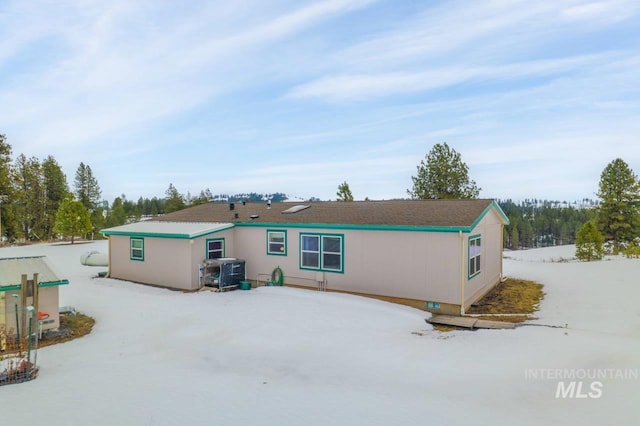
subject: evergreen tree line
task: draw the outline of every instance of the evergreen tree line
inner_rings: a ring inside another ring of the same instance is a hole
[[[28,158],[23,154],[12,160],[12,150],[4,135],[0,134],[0,221],[1,231],[0,235],[11,241],[23,239],[32,240],[50,240],[54,234],[55,218],[60,204],[69,192],[66,178],[59,165],[53,157],[49,156],[41,161],[34,157]]]
[[[136,201],[130,200],[123,194],[112,202],[102,201],[100,187],[90,167],[81,162],[75,174],[72,192],[60,166],[52,155],[41,161],[34,157],[28,158],[23,154],[12,160],[12,150],[4,135],[0,135],[0,241],[48,241],[60,236],[77,236],[95,238],[100,229],[121,225],[147,217],[165,214],[204,203],[239,201],[261,202],[269,199],[275,202],[288,200],[284,193],[264,194],[213,194],[209,188],[203,190],[196,196],[181,194],[171,182],[163,198],[140,198]],[[637,247],[640,236],[640,183],[637,177],[623,160],[617,158],[603,170],[598,194],[599,202],[587,199],[574,203],[532,199],[517,203],[509,199],[497,201],[511,222],[503,233],[505,247],[513,249],[549,246],[574,243],[579,230],[590,221],[598,226],[584,230],[591,235],[594,231],[601,232],[605,241],[611,241],[616,251],[632,243]],[[479,189],[473,180],[469,179],[466,165],[462,162],[459,154],[446,144],[437,144],[418,167],[418,176],[412,177],[414,185],[408,192],[413,199],[477,198]],[[346,180],[339,186],[337,195],[339,201],[353,201],[353,196]],[[314,197],[310,201],[320,201]]]
[[[575,203],[571,203],[536,199],[517,202],[508,199],[497,201],[511,223],[504,228],[503,238],[505,247],[511,249],[544,247],[574,243],[577,231],[587,222],[595,217],[597,209],[597,201],[585,199]]]
[[[66,176],[53,156],[49,156],[42,161],[35,157],[27,158],[23,153],[13,159],[11,146],[4,135],[0,133],[0,242],[41,241],[50,241],[60,236],[71,237],[72,242],[75,237],[98,238],[100,229],[121,225],[148,217],[170,213],[187,207],[214,201],[226,202],[233,201],[263,201],[267,198],[273,201],[283,201],[288,198],[284,193],[264,194],[253,193],[243,194],[225,194],[213,195],[210,189],[203,190],[196,196],[180,193],[171,182],[163,198],[140,198],[136,201],[130,200],[123,194],[111,203],[102,199],[100,186],[89,165],[81,163],[76,171],[72,189],[68,184]]]
[[[108,227],[121,225],[130,222],[139,220],[144,217],[151,217],[169,213],[190,207],[211,202],[238,202],[242,201],[255,202],[262,202],[268,199],[274,202],[286,201],[288,197],[285,193],[262,194],[253,192],[244,194],[213,194],[209,188],[203,190],[196,196],[192,196],[189,192],[182,194],[171,182],[163,198],[154,197],[150,198],[139,197],[137,201],[127,199],[125,194],[115,198],[110,207],[105,204],[107,211],[105,225]]]
[[[85,236],[96,232],[104,223],[104,211],[100,206],[100,189],[90,167],[81,163],[76,173],[74,184],[74,192],[70,191],[66,176],[53,156],[48,156],[43,160],[33,157],[28,158],[22,153],[12,160],[12,149],[5,136],[0,133],[0,233],[1,241],[48,241],[60,234],[73,230],[78,236]]]

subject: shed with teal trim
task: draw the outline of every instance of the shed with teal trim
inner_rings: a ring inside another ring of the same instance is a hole
[[[34,274],[37,274],[38,286],[38,311],[48,314],[48,320],[42,324],[42,330],[54,329],[59,327],[59,286],[70,284],[68,280],[60,278],[47,261],[45,256],[0,258],[0,325],[8,330],[15,329],[15,317],[16,307],[35,305],[32,288],[22,293],[22,275],[26,275],[28,282],[33,280]],[[20,299],[23,293],[27,295],[25,302]],[[26,284],[33,285],[32,281]]]

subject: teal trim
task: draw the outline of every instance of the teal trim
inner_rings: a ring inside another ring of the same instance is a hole
[[[144,262],[145,258],[144,242],[144,238],[132,237],[130,237],[130,260],[135,261],[140,261]],[[133,255],[134,250],[141,250],[141,256],[134,256],[134,253]],[[141,242],[141,247],[135,247],[133,246],[134,242]]]
[[[62,280],[47,282],[39,283],[39,287],[44,287],[42,288],[49,287],[64,285],[68,285],[69,283],[70,282],[66,279],[64,279]]]
[[[268,228],[275,227],[298,228],[319,229],[352,230],[396,231],[434,232],[447,232],[456,233],[460,231],[467,233],[471,232],[471,227],[442,227],[428,226],[388,225],[368,225],[346,224],[332,224],[310,223],[296,223],[248,222],[246,223],[236,223],[236,227],[264,227]]]
[[[287,245],[288,241],[287,230],[279,229],[267,229],[266,232],[267,241],[267,245],[266,249],[267,251],[267,255],[282,256],[287,256],[287,252],[288,248]],[[279,233],[283,234],[284,239],[283,246],[284,249],[283,252],[270,252],[270,233]]]
[[[209,243],[212,242],[220,241],[221,243],[221,258],[225,258],[226,246],[225,238],[214,238],[212,239],[206,239],[205,246],[205,259],[214,259],[209,257],[210,252],[209,247]]]
[[[468,242],[467,246],[468,252],[467,262],[468,272],[468,278],[469,280],[481,273],[481,264],[473,274],[471,272],[471,259],[472,261],[470,250],[471,246],[471,242],[476,240],[480,240],[480,248],[482,248],[482,237],[479,233],[468,237]],[[476,256],[480,256],[480,262],[482,257],[480,252],[480,254]]]
[[[505,223],[505,225],[511,224],[508,218],[500,207],[496,201],[492,201],[472,224],[469,228],[469,232],[475,228],[479,223],[491,210],[495,208],[498,214]]]
[[[51,287],[63,285],[68,285],[69,283],[68,279],[64,279],[62,280],[38,283],[38,287],[41,288]],[[14,291],[22,289],[21,288],[21,283],[16,285],[4,286],[0,287],[0,292]]]
[[[35,259],[44,258],[47,256],[41,255],[39,256],[26,256],[8,257],[4,257],[0,258],[0,260],[12,260],[31,259]]]
[[[153,238],[183,239],[191,240],[199,238],[210,235],[230,229],[236,226],[234,223],[228,226],[214,231],[202,232],[194,235],[184,234],[158,233],[139,232],[119,231],[110,231],[106,229],[99,231],[100,234],[107,236],[135,236]]]
[[[299,268],[302,270],[310,270],[337,273],[344,273],[345,242],[344,234],[307,233],[299,233]],[[302,246],[303,248],[302,240],[304,236],[318,237],[318,255],[319,257],[318,262],[319,266],[317,268],[311,267],[306,267],[302,265]],[[340,239],[340,269],[336,269],[326,268],[324,265],[324,254],[331,254],[332,252],[325,253],[324,248],[324,237],[334,237]]]

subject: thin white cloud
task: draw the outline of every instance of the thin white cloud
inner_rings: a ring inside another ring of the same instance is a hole
[[[172,175],[179,190],[195,193],[206,187],[222,191],[286,191],[294,195],[335,198],[336,185],[346,179],[356,194],[378,198],[403,197],[415,167],[434,144],[445,141],[464,154],[479,185],[503,198],[514,190],[512,180],[496,179],[495,172],[517,175],[523,163],[556,168],[577,162],[570,155],[586,155],[593,170],[598,159],[585,151],[607,151],[602,147],[611,140],[617,155],[636,161],[637,118],[640,113],[640,58],[636,41],[639,3],[632,1],[569,1],[410,2],[399,7],[393,2],[358,0],[292,0],[178,3],[158,0],[96,2],[35,0],[0,3],[0,132],[6,133],[16,153],[40,156],[53,154],[71,176],[79,161],[90,162],[108,199],[125,192],[129,197],[163,195]],[[532,177],[517,187],[525,192],[536,186]],[[562,177],[571,189],[569,170]]]
[[[184,113],[223,93],[229,92],[255,76],[254,70],[239,71],[238,67],[259,48],[300,31],[305,31],[323,20],[365,7],[374,0],[330,0],[316,3],[270,17],[247,28],[233,28],[222,34],[215,31],[204,38],[200,28],[192,29],[192,22],[206,23],[215,28],[219,18],[215,9],[208,10],[209,16],[191,16],[187,19],[169,20],[153,24],[144,21],[145,7],[153,8],[154,3],[113,2],[103,8],[68,7],[62,21],[68,23],[70,27],[55,26],[35,33],[41,38],[46,35],[64,41],[64,58],[52,64],[45,70],[37,68],[24,74],[18,87],[2,87],[6,102],[0,101],[0,114],[9,123],[25,125],[33,122],[35,117],[48,117],[38,126],[25,129],[23,135],[33,150],[49,146],[52,134],[65,134],[57,143],[71,147],[134,126],[156,121],[164,117]],[[30,42],[37,41],[37,36],[24,41],[8,39],[19,50]],[[82,17],[78,23],[71,22],[73,17]]]
[[[442,88],[473,80],[481,80],[485,81],[535,77],[581,69],[586,66],[602,62],[607,58],[600,55],[587,55],[577,57],[535,61],[508,64],[501,66],[469,67],[462,65],[456,67],[438,68],[432,70],[416,72],[397,72],[363,75],[346,75],[326,77],[293,88],[287,96],[294,98],[321,98],[332,102],[351,101],[361,101],[377,97],[413,93]]]
[[[572,21],[577,20],[586,20],[594,22],[598,25],[614,23],[628,18],[638,11],[640,7],[637,1],[622,0],[616,1],[609,0],[607,1],[591,1],[574,4],[562,9],[561,14],[567,19]]]

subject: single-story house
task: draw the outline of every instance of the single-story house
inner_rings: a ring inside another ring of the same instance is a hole
[[[503,226],[509,221],[495,200],[474,200],[419,200],[285,203],[209,203],[189,208],[147,221],[105,229],[100,232],[109,238],[109,277],[184,290],[198,290],[202,285],[202,264],[205,259],[234,257],[246,260],[246,277],[251,280],[266,280],[279,266],[286,284],[414,301],[433,312],[458,314],[485,294],[502,279]]]
[[[56,329],[60,326],[59,315],[59,286],[69,284],[68,280],[59,278],[46,261],[45,256],[35,257],[0,258],[0,328],[8,332],[15,331],[25,326],[26,316],[22,316],[27,306],[34,306],[34,312],[40,315],[36,320],[40,322],[40,330]],[[19,323],[16,328],[16,309],[18,313]],[[37,286],[34,286],[34,278],[37,278]],[[23,283],[23,275],[26,275],[26,279]],[[35,322],[34,327],[39,325]]]

